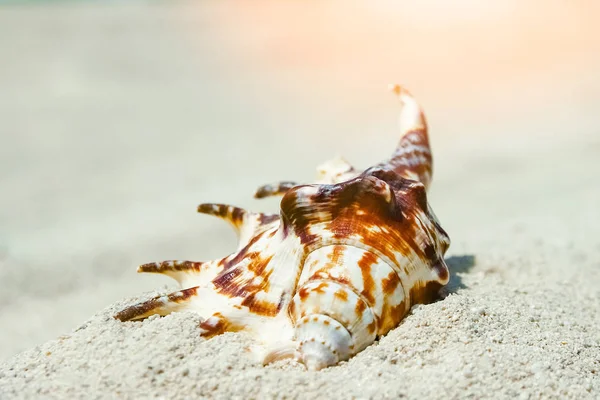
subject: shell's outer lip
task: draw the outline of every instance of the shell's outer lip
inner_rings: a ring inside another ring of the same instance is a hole
[[[426,226],[421,220],[419,214],[415,214],[415,219],[421,227],[421,229],[425,232],[429,239],[433,243],[437,243],[430,231]],[[433,266],[437,261],[441,260],[445,266],[443,251],[441,255],[438,253],[439,260],[435,261],[433,265],[432,264],[432,269],[434,269]],[[449,279],[449,275],[447,279],[442,279],[443,282],[439,281],[444,285],[447,284]],[[436,228],[435,219],[430,220],[434,228]],[[414,261],[410,260],[412,264],[414,268]],[[436,272],[436,274],[439,278],[439,273]],[[447,274],[449,272],[446,265]],[[440,233],[445,235],[445,232]]]
[[[377,257],[386,263],[397,275],[404,293],[404,300],[405,308],[404,312],[407,313],[410,309],[410,292],[406,283],[410,283],[408,277],[397,264],[393,263],[389,258],[384,256],[382,253],[371,247],[367,246],[359,246],[355,244],[350,244],[346,243],[342,240],[334,240],[330,242],[320,244],[306,253],[302,260],[302,266],[309,255],[315,251],[324,247],[340,245],[343,246],[352,247],[373,253]],[[362,299],[364,297],[352,287],[347,286]],[[296,288],[298,285],[299,275],[296,280]],[[407,258],[412,265],[414,262]],[[368,305],[370,303],[364,299]]]

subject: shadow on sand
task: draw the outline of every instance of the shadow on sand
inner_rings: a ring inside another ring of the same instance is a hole
[[[444,287],[443,291],[446,295],[452,293],[456,293],[458,290],[466,288],[461,278],[458,274],[469,272],[476,264],[476,259],[474,255],[463,255],[459,256],[452,256],[445,259],[446,262],[450,271],[450,279],[448,284]]]

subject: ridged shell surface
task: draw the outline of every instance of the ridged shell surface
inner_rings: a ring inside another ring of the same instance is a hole
[[[407,305],[404,300],[406,296],[397,271],[373,252],[353,246],[341,245],[328,245],[315,250],[307,257],[297,291],[290,306],[290,315],[296,326],[296,339],[299,343],[303,364],[312,366],[316,369],[345,360],[360,351],[373,342],[378,334],[384,334],[398,323],[401,316],[405,314]]]

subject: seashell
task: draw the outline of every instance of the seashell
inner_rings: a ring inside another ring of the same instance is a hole
[[[221,259],[206,262],[168,261],[141,265],[137,272],[162,273],[178,281],[183,290],[148,300],[122,310],[114,317],[122,321],[139,320],[155,314],[164,315],[177,311],[194,311],[206,318],[200,325],[200,334],[208,338],[226,331],[248,330],[263,344],[261,356],[265,364],[287,357],[293,358],[311,370],[319,370],[350,358],[396,327],[414,304],[430,302],[436,298],[439,288],[448,282],[449,272],[443,257],[451,242],[427,202],[426,191],[431,180],[432,160],[424,115],[410,93],[398,85],[391,87],[401,102],[400,120],[401,140],[390,158],[362,172],[356,170],[340,157],[318,167],[318,183],[306,185],[286,182],[262,186],[255,193],[256,198],[283,194],[279,214],[253,213],[237,207],[219,204],[200,204],[198,212],[219,217],[230,223],[239,235],[239,246],[234,253]]]

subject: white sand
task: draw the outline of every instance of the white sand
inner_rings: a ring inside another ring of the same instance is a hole
[[[353,10],[337,2],[306,9],[299,3],[282,6],[166,4],[13,6],[0,11],[0,286],[0,398],[256,398],[260,397],[345,398],[600,398],[600,117],[600,48],[593,10],[560,2],[544,2],[543,8],[509,2],[488,12],[467,1],[469,13],[445,8],[432,15],[430,2],[410,8],[385,4]],[[453,241],[448,259],[453,275],[444,300],[415,308],[399,327],[349,361],[315,374],[289,363],[259,367],[246,351],[253,341],[246,334],[227,334],[204,342],[198,335],[199,315],[184,313],[133,323],[119,323],[110,317],[123,306],[175,287],[165,278],[134,275],[136,264],[163,259],[211,259],[233,250],[233,235],[222,222],[193,214],[196,204],[206,201],[230,202],[255,209],[274,209],[276,202],[256,202],[249,198],[256,185],[281,179],[311,180],[314,166],[339,152],[361,167],[387,156],[397,138],[394,133],[395,102],[384,90],[387,82],[404,82],[425,106],[434,146],[435,170],[430,202]]]

